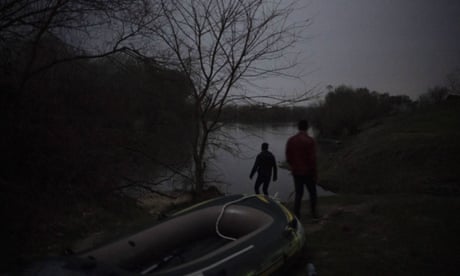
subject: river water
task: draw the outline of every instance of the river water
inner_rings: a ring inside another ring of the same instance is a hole
[[[227,141],[232,141],[236,142],[233,152],[220,149],[214,152],[214,158],[208,166],[209,171],[208,176],[217,179],[221,181],[220,189],[227,194],[245,193],[246,194],[254,192],[255,175],[251,181],[249,175],[257,155],[260,151],[261,144],[266,141],[269,145],[269,149],[275,156],[277,162],[285,161],[285,145],[288,138],[298,132],[296,125],[292,124],[262,126],[258,125],[250,125],[236,124],[225,127],[224,132],[232,138]],[[275,182],[271,181],[269,188],[269,194],[273,196],[276,193],[280,200],[285,201],[292,201],[294,197],[294,186],[292,177],[289,171],[284,169],[278,168],[278,180]],[[317,188],[319,196],[324,196],[333,195],[334,193],[324,190],[319,185]],[[314,138],[314,131],[310,129],[309,132]],[[305,190],[304,198],[308,198],[308,194]]]

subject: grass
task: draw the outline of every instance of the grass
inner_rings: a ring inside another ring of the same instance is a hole
[[[393,193],[422,193],[451,195],[455,194],[460,195],[460,174],[457,169],[460,161],[460,109],[442,106],[435,109],[420,110],[409,114],[404,114],[381,120],[377,126],[364,130],[360,134],[345,141],[340,149],[333,153],[322,155],[320,173],[320,184],[326,188],[341,193],[363,193],[370,194]]]
[[[318,221],[301,218],[307,233],[307,248],[301,259],[300,264],[292,270],[292,275],[305,275],[305,262],[314,262],[318,275],[458,275],[457,263],[460,256],[460,175],[457,168],[460,163],[460,108],[456,106],[438,106],[427,109],[383,119],[354,137],[343,141],[341,147],[332,152],[320,152],[320,185],[340,194],[336,196],[320,198],[319,207],[323,217]],[[303,203],[304,213],[308,214],[308,203]]]
[[[455,211],[460,210],[460,200],[456,197],[442,197],[423,195],[390,195],[380,196],[358,195],[347,195],[321,198],[320,205],[323,217],[319,222],[304,219],[303,224],[307,232],[307,243],[308,261],[313,262],[319,275],[455,275],[457,271],[456,262],[460,256],[460,239],[458,235],[460,228],[460,214]],[[302,265],[294,273],[294,275],[302,275]]]

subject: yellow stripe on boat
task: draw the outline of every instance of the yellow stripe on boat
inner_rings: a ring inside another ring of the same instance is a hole
[[[294,218],[294,217],[290,211],[282,204],[278,204],[281,208],[286,216],[288,221],[291,222]]]
[[[258,194],[257,197],[257,198],[263,202],[264,202],[268,204],[269,202],[265,196],[263,195]]]

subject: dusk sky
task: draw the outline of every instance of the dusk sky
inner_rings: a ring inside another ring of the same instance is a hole
[[[445,84],[447,74],[460,66],[460,1],[456,0],[306,0],[304,13],[295,15],[313,20],[305,33],[308,38],[299,46],[303,59],[303,71],[309,73],[302,76],[303,82],[292,82],[279,89],[302,90],[302,86],[323,89],[329,84],[336,86],[342,84],[358,87],[363,87],[380,92],[387,92],[393,95],[405,94],[416,100],[420,94],[426,92],[428,88]]]

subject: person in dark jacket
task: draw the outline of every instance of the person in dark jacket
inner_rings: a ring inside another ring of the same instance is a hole
[[[316,148],[316,144],[313,138],[309,136],[307,132],[309,125],[308,120],[300,120],[298,123],[298,128],[299,132],[295,135],[289,138],[286,145],[286,159],[294,179],[295,189],[295,194],[294,213],[300,220],[300,212],[301,202],[304,191],[304,186],[306,186],[310,196],[310,203],[311,213],[314,218],[318,217],[316,210],[317,198],[317,193],[316,189],[317,177]]]
[[[277,181],[277,171],[276,160],[274,156],[268,149],[269,144],[264,142],[261,146],[261,152],[257,156],[253,167],[250,174],[250,178],[251,180],[257,171],[257,177],[254,188],[256,194],[260,194],[259,189],[262,184],[263,186],[263,193],[268,196],[268,189],[273,170],[273,181]]]

